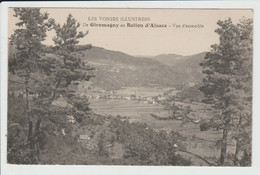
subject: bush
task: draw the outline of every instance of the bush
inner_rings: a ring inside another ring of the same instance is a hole
[[[136,165],[179,165],[181,166],[186,165],[190,165],[191,163],[189,160],[184,158],[179,155],[176,155],[176,151],[179,149],[182,150],[186,150],[184,145],[181,141],[186,139],[177,132],[170,132],[169,134],[164,131],[157,132],[152,129],[148,128],[146,124],[140,123],[131,123],[125,119],[124,121],[120,120],[120,116],[111,120],[111,126],[112,132],[116,134],[119,142],[123,144],[125,149],[124,160],[128,162],[125,164]]]
[[[200,131],[207,131],[209,126],[208,125],[206,122],[204,122],[200,124]]]

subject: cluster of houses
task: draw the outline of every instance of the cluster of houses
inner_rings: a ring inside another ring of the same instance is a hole
[[[88,91],[88,93],[84,94],[88,99],[115,99],[126,100],[130,101],[130,100],[142,102],[148,104],[158,104],[162,101],[165,101],[167,98],[168,97],[164,95],[152,96],[138,96],[135,94],[128,94],[130,95],[123,94],[125,95],[119,94],[115,91],[106,91],[96,90],[94,91]],[[81,95],[83,96],[83,94]]]

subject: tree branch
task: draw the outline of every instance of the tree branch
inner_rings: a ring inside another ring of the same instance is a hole
[[[182,150],[179,150],[177,151],[182,152],[190,154],[199,158],[208,164],[208,165],[213,166],[219,166],[217,164],[209,162],[209,161],[199,155],[196,154],[191,152]]]

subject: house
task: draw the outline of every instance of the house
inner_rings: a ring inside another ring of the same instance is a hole
[[[67,121],[74,124],[76,123],[76,119],[71,115],[68,115],[67,117]]]
[[[110,142],[109,145],[108,143],[106,147],[109,148],[113,147],[113,146]]]
[[[66,135],[65,130],[63,127],[61,130],[62,131],[62,135],[66,136],[64,135]]]
[[[61,95],[60,96],[60,97],[54,101],[53,100],[52,105],[65,108],[66,107],[72,108],[71,107],[73,106],[67,102],[65,98]]]
[[[158,99],[160,101],[166,100],[166,97],[164,96],[159,96]]]
[[[79,137],[79,141],[89,141],[91,139],[90,136],[86,135],[80,135]]]
[[[128,97],[124,97],[124,99],[129,100],[131,100],[131,97],[127,96]]]
[[[195,83],[190,83],[192,82],[188,83],[188,86],[191,87],[195,86]]]

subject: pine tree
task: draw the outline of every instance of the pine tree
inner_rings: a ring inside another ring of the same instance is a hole
[[[39,8],[14,8],[15,14],[14,16],[19,18],[20,22],[16,24],[20,28],[15,30],[14,34],[10,37],[10,43],[15,46],[16,52],[9,61],[9,71],[19,76],[19,77],[25,81],[19,82],[25,85],[26,106],[29,124],[28,131],[28,144],[32,149],[39,148],[40,138],[40,129],[42,121],[51,122],[57,125],[61,125],[66,126],[66,117],[68,114],[75,113],[79,116],[83,116],[89,110],[88,105],[89,104],[86,98],[79,98],[75,92],[77,83],[81,81],[88,81],[94,74],[90,71],[95,69],[86,64],[75,51],[76,44],[78,44],[80,38],[82,38],[88,33],[77,32],[79,25],[74,18],[70,14],[66,23],[62,27],[52,19],[48,19],[48,14],[46,13],[42,14]],[[54,28],[57,36],[53,38],[55,45],[53,53],[49,54],[45,53],[46,46],[42,45],[42,41],[44,41],[46,37],[46,32]],[[52,102],[61,95],[64,96],[73,107],[73,109],[61,109],[52,105]],[[63,121],[58,117],[54,117],[59,115],[65,117]],[[35,123],[35,128],[33,128],[33,123]]]
[[[216,115],[215,118],[220,120],[220,124],[223,131],[221,142],[221,152],[219,161],[220,165],[224,165],[226,156],[227,144],[227,139],[230,131],[240,121],[239,117],[247,117],[251,116],[247,114],[243,116],[244,111],[251,111],[249,106],[249,110],[242,106],[251,104],[250,94],[244,92],[250,92],[252,85],[251,86],[252,80],[251,74],[252,70],[252,20],[244,20],[240,23],[236,25],[232,23],[230,17],[228,20],[222,21],[218,21],[219,28],[214,31],[219,35],[219,43],[211,46],[211,51],[206,54],[204,62],[201,64],[203,67],[203,72],[206,76],[203,81],[204,85],[199,89],[204,93],[208,103],[211,103],[216,110],[219,111],[219,115]]]
[[[60,113],[61,116],[73,115],[80,123],[85,114],[90,110],[88,101],[86,97],[81,98],[76,92],[78,84],[82,81],[89,81],[92,76],[93,78],[93,72],[94,68],[88,65],[87,66],[87,62],[82,60],[80,56],[76,51],[76,47],[79,42],[79,38],[84,38],[88,33],[77,32],[78,27],[80,26],[74,18],[70,15],[69,15],[65,24],[62,26],[59,24],[54,23],[53,27],[57,35],[53,39],[55,45],[53,48],[53,53],[55,54],[46,55],[40,59],[40,66],[42,71],[38,73],[41,75],[41,79],[38,80],[38,87],[35,87],[39,95],[39,99],[35,103],[39,107],[37,110],[37,114],[41,113],[42,115],[38,117],[36,126],[35,131],[37,137],[41,123],[42,119],[44,118],[48,119],[52,122],[56,123],[58,122],[62,127],[66,127],[66,116],[63,121],[58,119],[54,117],[50,118],[53,114]],[[61,109],[56,107],[53,107],[52,102],[61,96],[65,98],[68,104],[72,105],[72,108]],[[47,113],[44,111],[48,111]]]
[[[61,26],[60,24],[55,24],[54,28],[57,35],[53,39],[55,46],[55,51],[59,58],[61,63],[62,63],[56,75],[57,81],[56,87],[58,87],[59,93],[63,95],[74,108],[74,113],[79,116],[84,116],[89,109],[88,105],[89,105],[88,101],[86,97],[82,98],[78,96],[75,92],[76,86],[82,81],[89,81],[91,77],[94,77],[93,73],[94,67],[88,65],[86,61],[82,60],[80,56],[76,54],[76,47],[79,42],[79,39],[84,38],[88,33],[88,31],[84,33],[82,32],[77,32],[77,30],[81,25],[73,18],[71,14],[68,14],[67,20],[65,24]],[[52,98],[55,98],[55,91]]]
[[[14,45],[17,52],[16,53],[14,58],[9,60],[9,71],[13,72],[23,80],[20,84],[24,84],[25,88],[26,104],[27,102],[26,108],[28,119],[29,124],[28,133],[28,145],[33,148],[33,137],[32,130],[33,126],[31,108],[30,96],[33,92],[32,91],[31,85],[34,84],[35,79],[31,76],[38,70],[38,65],[40,57],[43,53],[42,46],[42,41],[44,41],[46,37],[46,33],[51,27],[53,23],[53,19],[48,19],[48,13],[40,13],[40,8],[14,8],[14,12],[15,12],[14,16],[18,18],[20,22],[16,23],[17,28],[11,36],[10,41],[11,45]]]
[[[238,49],[241,54],[241,63],[239,69],[240,70],[238,76],[236,76],[236,82],[234,82],[237,91],[235,92],[239,98],[237,101],[237,119],[233,123],[234,131],[231,136],[236,142],[236,147],[234,155],[234,166],[251,166],[251,155],[252,145],[251,147],[252,139],[252,69],[253,47],[253,20],[249,19],[243,18],[240,24],[237,25],[240,31],[240,41]]]

